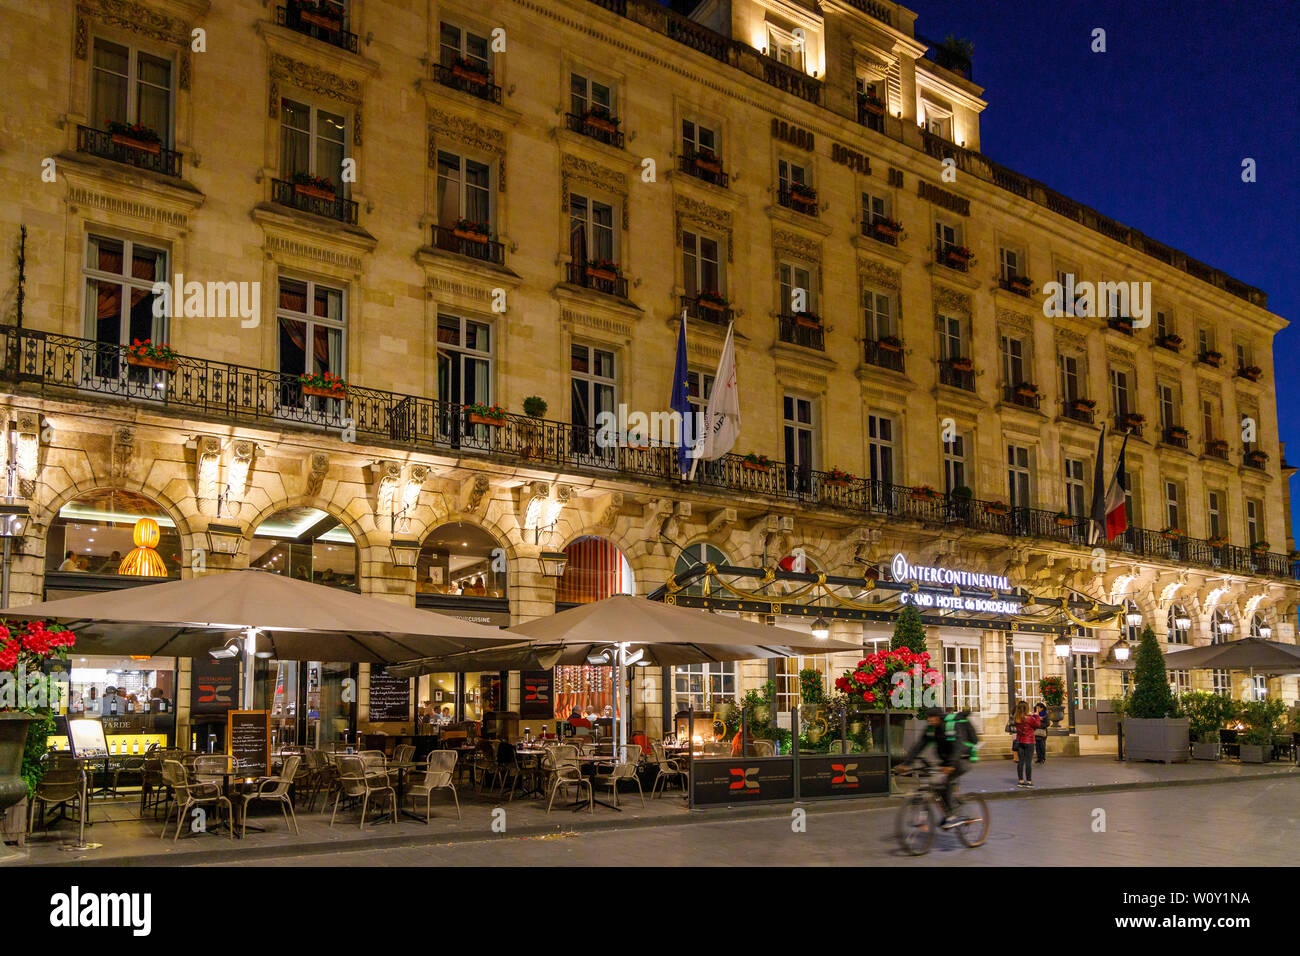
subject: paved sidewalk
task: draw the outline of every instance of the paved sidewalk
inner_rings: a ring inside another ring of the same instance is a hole
[[[557,809],[547,816],[544,800],[501,797],[467,790],[461,793],[462,819],[458,821],[448,793],[435,799],[432,826],[401,816],[398,823],[372,823],[360,831],[357,811],[341,812],[333,828],[318,801],[314,813],[304,810],[297,814],[301,835],[286,830],[278,810],[250,819],[267,830],[232,842],[225,834],[183,832],[179,841],[161,837],[162,824],[149,815],[141,821],[136,799],[94,802],[86,840],[103,845],[88,851],[66,851],[59,848],[76,841],[76,825],[68,821],[33,836],[18,858],[4,865],[86,865],[90,866],[181,865],[227,861],[255,862],[287,855],[335,854],[345,851],[475,842],[494,839],[702,824],[790,816],[791,804],[688,811],[679,792],[647,800],[644,808],[635,792],[621,794],[622,813],[597,805],[593,814]],[[963,785],[995,799],[1026,799],[1109,791],[1133,791],[1214,783],[1300,777],[1294,764],[1243,765],[1231,762],[1192,762],[1184,764],[1121,763],[1109,757],[1059,757],[1033,769],[1037,790],[1027,791],[1015,788],[1015,763],[1001,759],[982,761],[964,778]],[[899,796],[804,803],[810,815],[895,805]]]

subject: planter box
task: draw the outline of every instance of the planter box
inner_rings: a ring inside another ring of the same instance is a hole
[[[29,810],[29,798],[24,796],[18,803],[10,807],[0,815],[0,842],[12,844],[23,848],[26,844],[27,817]]]
[[[884,340],[877,341],[878,350],[887,352],[896,353],[901,352],[902,348],[901,344]]]
[[[949,366],[952,370],[962,372],[971,372],[973,368],[972,362],[965,360],[955,360],[949,362]]]
[[[791,193],[791,201],[796,205],[805,208],[816,208],[818,200],[815,196],[808,196]]]
[[[824,486],[845,488],[850,486],[851,482],[849,480],[841,479],[825,479],[821,482]]]
[[[741,465],[743,469],[765,473],[770,471],[770,465],[764,465],[748,461],[742,460]]]
[[[309,396],[328,398],[341,399],[346,397],[346,389],[340,390],[336,390],[326,389],[308,385],[301,385],[302,394]]]
[[[1073,518],[1056,518],[1055,523],[1057,527],[1066,528],[1070,528],[1074,526],[1075,522]]]
[[[587,267],[586,274],[590,277],[597,278],[609,281],[613,281],[618,277],[615,273],[609,270]]]
[[[1243,743],[1239,745],[1241,763],[1252,763],[1259,764],[1272,761],[1272,745],[1255,745]]]
[[[487,236],[481,233],[468,230],[457,229],[453,228],[453,235],[460,239],[481,244],[486,244],[488,240]]]
[[[1217,355],[1204,354],[1198,357],[1200,361],[1215,368],[1219,368],[1221,363],[1221,356]]]
[[[695,167],[716,174],[721,173],[721,163],[717,160],[695,157],[694,162]]]
[[[505,422],[504,418],[492,418],[469,412],[467,415],[468,421],[473,424],[484,425],[491,427],[501,427]]]
[[[140,356],[129,354],[124,358],[128,365],[153,369],[169,372],[173,372],[177,366],[177,362],[173,360],[160,359],[146,356]]]
[[[486,85],[490,79],[488,75],[460,66],[453,66],[452,73],[457,77],[479,85]]]
[[[1192,758],[1198,760],[1218,760],[1221,756],[1221,744],[1217,742],[1211,743],[1192,743]]]
[[[885,111],[885,105],[883,102],[867,100],[860,100],[861,108],[874,115],[883,115]]]
[[[587,115],[584,119],[585,124],[609,133],[613,133],[617,131],[617,125],[610,120],[602,117],[591,115]]]
[[[1189,758],[1190,720],[1186,718],[1143,719],[1126,717],[1123,721],[1125,760],[1130,761],[1150,760],[1167,763],[1186,762]]]
[[[796,325],[806,328],[816,329],[821,327],[821,321],[809,318],[803,315],[795,315]]]
[[[696,302],[698,308],[713,312],[722,313],[726,308],[725,303],[701,299],[697,299]]]
[[[309,23],[327,30],[336,31],[340,29],[341,25],[341,21],[327,15],[304,10],[299,10],[299,17],[302,22]]]
[[[126,146],[156,155],[160,153],[162,144],[140,140],[121,134],[111,134],[112,141],[117,144]]]
[[[294,184],[294,189],[296,193],[327,201],[332,201],[336,199],[336,192],[323,189],[319,187],[303,184]]]

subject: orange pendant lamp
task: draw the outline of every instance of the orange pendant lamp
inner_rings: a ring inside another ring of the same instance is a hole
[[[134,524],[133,539],[136,547],[125,556],[119,567],[119,574],[125,575],[167,577],[167,572],[163,561],[155,549],[160,539],[159,526],[153,518],[143,517]]]

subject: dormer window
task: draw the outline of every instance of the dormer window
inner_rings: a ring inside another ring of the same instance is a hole
[[[768,22],[767,27],[768,45],[766,53],[780,63],[802,71],[805,71],[806,53],[804,43],[791,31],[786,30]]]

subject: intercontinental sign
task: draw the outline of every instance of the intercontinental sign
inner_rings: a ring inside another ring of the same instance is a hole
[[[902,553],[895,555],[891,563],[891,576],[895,582],[913,581],[920,585],[976,588],[993,591],[1011,591],[1007,577],[940,567],[911,565]],[[900,603],[911,603],[920,608],[933,608],[999,614],[1019,614],[1023,606],[1019,599],[998,599],[921,591],[903,592],[899,595]]]

